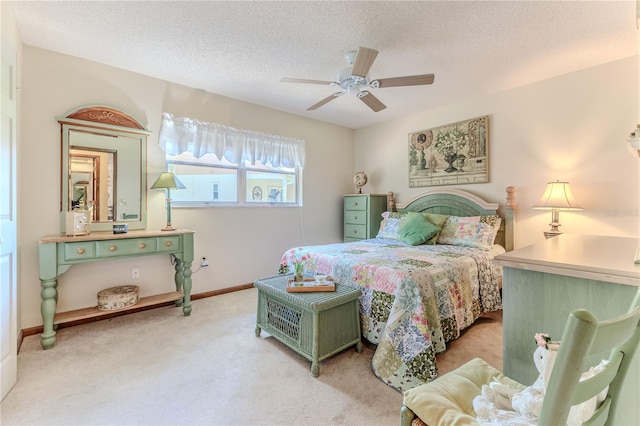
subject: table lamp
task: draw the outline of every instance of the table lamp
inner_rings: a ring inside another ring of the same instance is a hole
[[[558,181],[554,182],[549,182],[546,187],[545,191],[539,202],[532,207],[535,209],[544,209],[552,211],[552,222],[550,223],[551,229],[544,232],[545,237],[549,239],[562,233],[558,229],[560,225],[559,220],[559,210],[582,210],[582,207],[578,206],[575,201],[568,182],[563,182]]]
[[[173,172],[163,172],[154,183],[151,187],[151,189],[166,189],[167,196],[166,200],[167,218],[167,224],[165,228],[162,228],[162,231],[172,231],[176,229],[172,226],[171,219],[171,206],[170,189],[185,189],[185,187],[179,179],[175,176]]]

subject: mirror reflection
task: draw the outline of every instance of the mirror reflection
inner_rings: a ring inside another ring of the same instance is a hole
[[[137,121],[123,112],[110,107],[96,106],[80,108],[58,120],[62,125],[62,175],[61,196],[62,200],[61,219],[61,228],[64,233],[66,212],[78,208],[89,208],[92,212],[92,231],[110,231],[114,222],[127,222],[130,229],[146,229],[146,142],[149,132]]]
[[[90,208],[93,213],[92,222],[114,221],[114,206],[116,179],[115,170],[117,151],[113,150],[84,149],[80,147],[72,146],[70,150],[69,169],[69,209],[80,208]]]
[[[72,130],[68,134],[70,147],[69,152],[69,173],[68,210],[77,207],[93,207],[95,222],[110,221],[139,221],[141,217],[141,156],[141,139],[125,135],[107,135],[91,133],[81,130]]]

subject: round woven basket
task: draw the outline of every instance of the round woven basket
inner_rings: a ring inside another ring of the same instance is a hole
[[[134,305],[139,301],[139,287],[132,285],[126,285],[109,288],[98,292],[98,310],[111,310],[120,309]]]

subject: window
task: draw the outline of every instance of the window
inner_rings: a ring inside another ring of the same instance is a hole
[[[304,141],[273,135],[234,129],[213,123],[204,123],[186,118],[176,118],[165,112],[160,133],[160,144],[165,149],[168,169],[176,174],[186,188],[171,192],[173,206],[223,205],[301,205],[302,184],[301,179],[304,156]]]
[[[215,202],[216,201],[219,199],[219,184],[217,183],[213,183],[212,186],[212,198]]]

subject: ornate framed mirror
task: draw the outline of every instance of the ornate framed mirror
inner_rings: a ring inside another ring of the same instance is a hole
[[[60,217],[61,231],[65,232],[66,213],[77,207],[81,208],[91,206],[92,214],[91,229],[95,231],[111,231],[113,223],[127,223],[129,229],[146,229],[147,216],[146,195],[146,160],[147,138],[150,133],[139,121],[123,111],[112,107],[97,105],[79,107],[57,119],[62,126],[61,187],[61,209]]]

